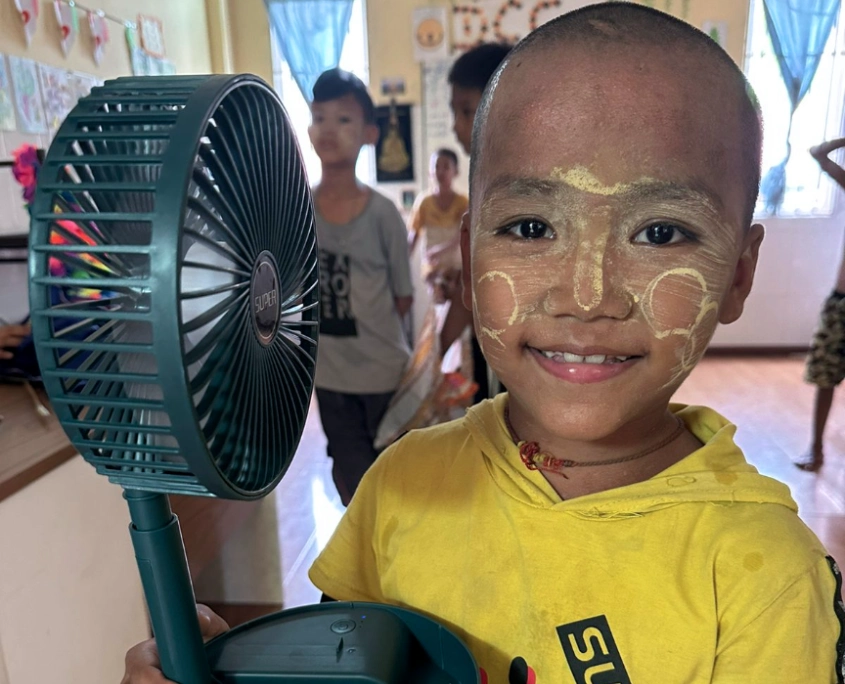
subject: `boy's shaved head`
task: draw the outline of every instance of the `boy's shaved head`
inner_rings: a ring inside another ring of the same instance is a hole
[[[685,78],[689,91],[700,93],[697,106],[710,111],[714,119],[722,121],[725,136],[735,137],[733,144],[741,153],[740,167],[731,171],[745,188],[745,209],[743,221],[746,228],[751,224],[759,186],[762,138],[760,117],[755,98],[743,74],[730,57],[707,35],[688,24],[660,11],[626,2],[612,2],[594,5],[560,16],[530,34],[513,49],[485,92],[476,116],[472,142],[470,185],[474,188],[474,178],[483,166],[486,149],[495,144],[497,135],[506,135],[517,122],[512,104],[503,114],[505,120],[489,131],[490,119],[502,115],[500,101],[512,85],[524,79],[524,66],[541,54],[553,51],[560,59],[547,61],[556,55],[544,54],[542,60],[548,64],[543,74],[546,83],[533,83],[537,89],[546,89],[565,76],[571,59],[573,68],[586,61],[603,66],[608,72],[621,66],[643,72],[664,70],[668,75]],[[655,112],[680,106],[677,101],[654,101]],[[595,84],[578,81],[575,85],[577,90],[588,91],[596,88]],[[523,107],[528,108],[533,104],[526,100]]]

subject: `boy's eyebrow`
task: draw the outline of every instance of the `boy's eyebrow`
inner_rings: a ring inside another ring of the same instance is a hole
[[[694,180],[684,183],[653,179],[643,179],[606,193],[625,200],[640,200],[693,202],[712,212],[722,213],[724,205],[720,197],[701,182]],[[514,197],[537,197],[572,194],[592,191],[579,189],[562,180],[526,177],[515,177],[504,175],[494,179],[486,189],[483,207],[486,207],[491,200]]]

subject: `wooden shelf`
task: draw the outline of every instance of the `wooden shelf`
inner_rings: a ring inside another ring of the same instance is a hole
[[[76,453],[53,413],[48,419],[39,416],[25,387],[19,384],[0,384],[0,414],[5,418],[0,425],[0,502],[73,457]],[[46,396],[41,390],[36,390],[44,403],[48,405]]]

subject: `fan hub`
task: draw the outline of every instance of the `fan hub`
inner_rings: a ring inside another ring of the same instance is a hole
[[[262,345],[267,346],[273,341],[279,326],[281,308],[279,298],[279,282],[278,269],[274,256],[268,251],[263,251],[257,257],[252,274],[250,292],[252,307],[254,328],[259,341]]]

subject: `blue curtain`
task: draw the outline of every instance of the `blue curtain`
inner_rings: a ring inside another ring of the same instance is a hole
[[[791,151],[789,136],[795,111],[810,87],[817,70],[823,51],[840,8],[840,0],[763,0],[767,28],[789,98],[791,107],[787,141],[787,154],[781,162],[768,170],[761,184],[761,190],[769,211],[775,211],[782,203],[786,184],[785,167],[790,157]]]
[[[314,83],[322,72],[338,66],[345,38],[348,32],[353,0],[265,0],[271,25],[278,44],[306,101],[311,102]]]

